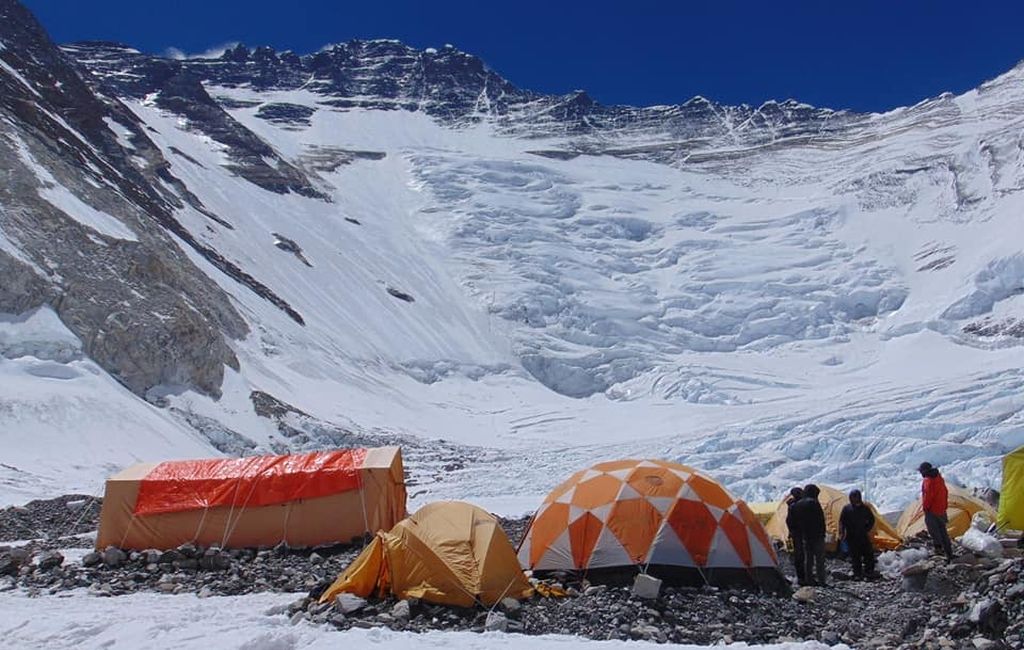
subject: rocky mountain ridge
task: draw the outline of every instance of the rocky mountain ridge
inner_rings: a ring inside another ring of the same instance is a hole
[[[167,65],[190,74],[207,85],[230,87],[247,87],[259,92],[306,89],[323,96],[326,107],[421,111],[450,125],[465,125],[493,119],[504,132],[520,137],[567,136],[594,140],[594,147],[609,133],[658,134],[667,139],[697,143],[721,141],[750,144],[831,133],[864,120],[865,115],[817,108],[793,100],[764,102],[760,107],[721,105],[699,96],[677,105],[643,107],[602,105],[582,90],[560,95],[545,95],[518,88],[488,67],[481,59],[452,47],[416,49],[395,40],[357,40],[326,46],[315,53],[304,55],[278,51],[266,46],[250,48],[241,43],[227,49],[218,58],[189,58],[174,60],[144,54],[119,43],[88,42],[65,45],[64,50],[116,93],[140,97],[158,87],[155,71]]]

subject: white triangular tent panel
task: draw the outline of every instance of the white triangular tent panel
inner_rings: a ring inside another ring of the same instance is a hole
[[[692,557],[680,540],[671,526],[663,524],[656,535],[650,551],[645,561],[649,564],[655,564],[688,567],[697,566]]]
[[[637,499],[642,497],[642,495],[628,483],[623,483],[618,495],[617,500]]]
[[[714,568],[746,568],[746,564],[741,559],[725,533],[720,527],[713,537],[708,555],[708,559],[707,566]]]
[[[772,567],[776,566],[769,552],[753,532],[748,528],[747,533],[751,551],[752,567]]]
[[[647,497],[647,501],[663,516],[666,516],[671,507],[676,501],[676,499],[672,497]]]
[[[574,486],[568,490],[557,498],[554,503],[561,503],[566,504],[571,502],[575,492],[576,487]]]
[[[608,528],[604,527],[596,543],[587,568],[593,569],[598,568],[624,566],[630,566],[635,564],[617,538]]]
[[[607,523],[608,519],[613,503],[604,504],[589,511],[600,521],[603,523]]]
[[[533,568],[536,570],[572,570],[576,568],[573,560],[568,529],[566,529],[550,545]]]

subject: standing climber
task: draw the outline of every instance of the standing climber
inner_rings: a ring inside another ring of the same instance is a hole
[[[806,585],[805,572],[805,556],[802,533],[799,528],[798,523],[793,515],[792,506],[803,497],[803,489],[799,487],[793,487],[785,501],[788,510],[787,513],[786,522],[789,533],[790,541],[793,547],[792,558],[797,579],[799,585]]]
[[[953,560],[952,547],[947,528],[948,489],[943,478],[937,469],[927,462],[922,462],[918,469],[923,478],[922,485],[922,506],[926,526],[937,553],[944,553],[948,562]]]
[[[849,494],[849,503],[842,510],[839,522],[839,534],[841,540],[845,540],[849,550],[855,579],[866,578],[873,576],[875,563],[874,550],[870,536],[870,532],[875,524],[875,518],[871,510],[863,501],[861,491],[854,488]]]
[[[825,557],[825,546],[826,524],[824,513],[818,499],[821,490],[814,484],[809,484],[803,488],[803,497],[791,506],[790,510],[796,529],[800,531],[803,544],[804,560],[804,582],[808,585],[826,586]]]

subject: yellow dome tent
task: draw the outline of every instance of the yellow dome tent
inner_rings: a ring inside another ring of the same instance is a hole
[[[748,502],[748,506],[757,519],[764,525],[770,520],[781,503],[773,500],[772,502]]]
[[[826,523],[826,551],[834,552],[838,545],[840,515],[843,507],[849,503],[847,494],[829,486],[819,485],[820,493],[818,499],[824,512]],[[872,541],[876,550],[894,550],[902,545],[900,536],[871,503],[866,502],[874,515],[876,523],[871,532]],[[777,508],[765,527],[770,537],[775,540],[785,542],[789,536],[786,520],[788,509],[785,499],[789,496],[787,492],[780,501]]]
[[[1003,465],[1003,474],[997,522],[1000,529],[1024,530],[1024,446],[1004,456]]]
[[[967,531],[971,524],[972,518],[977,512],[982,511],[988,513],[994,521],[996,517],[995,509],[963,488],[948,485],[947,527],[950,537],[959,537]],[[896,528],[902,540],[909,540],[927,532],[920,497],[905,508],[899,519]]]
[[[399,598],[418,598],[430,603],[469,607],[475,604],[492,605],[506,597],[518,599],[530,596],[532,589],[520,567],[515,551],[495,518],[480,508],[464,502],[437,502],[422,507],[413,515],[399,522],[388,532],[379,532],[371,543],[321,596],[320,602],[330,602],[339,594],[345,592],[364,597],[393,595]]]

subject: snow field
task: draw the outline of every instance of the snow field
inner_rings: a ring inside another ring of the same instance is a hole
[[[81,593],[31,598],[11,592],[0,594],[0,635],[10,647],[25,650],[171,648],[186,650],[216,648],[246,650],[323,650],[341,647],[374,648],[381,650],[423,650],[453,647],[468,650],[499,648],[510,650],[543,650],[675,648],[682,650],[698,647],[686,645],[665,646],[641,642],[593,641],[567,636],[527,636],[501,633],[433,632],[419,634],[381,629],[356,629],[340,632],[328,625],[318,626],[305,622],[292,626],[284,614],[266,615],[266,611],[284,608],[303,594],[268,594],[200,599],[194,595],[136,594],[112,598],[100,598]],[[741,643],[719,646],[727,650],[817,650],[828,647],[816,642],[757,645]]]

